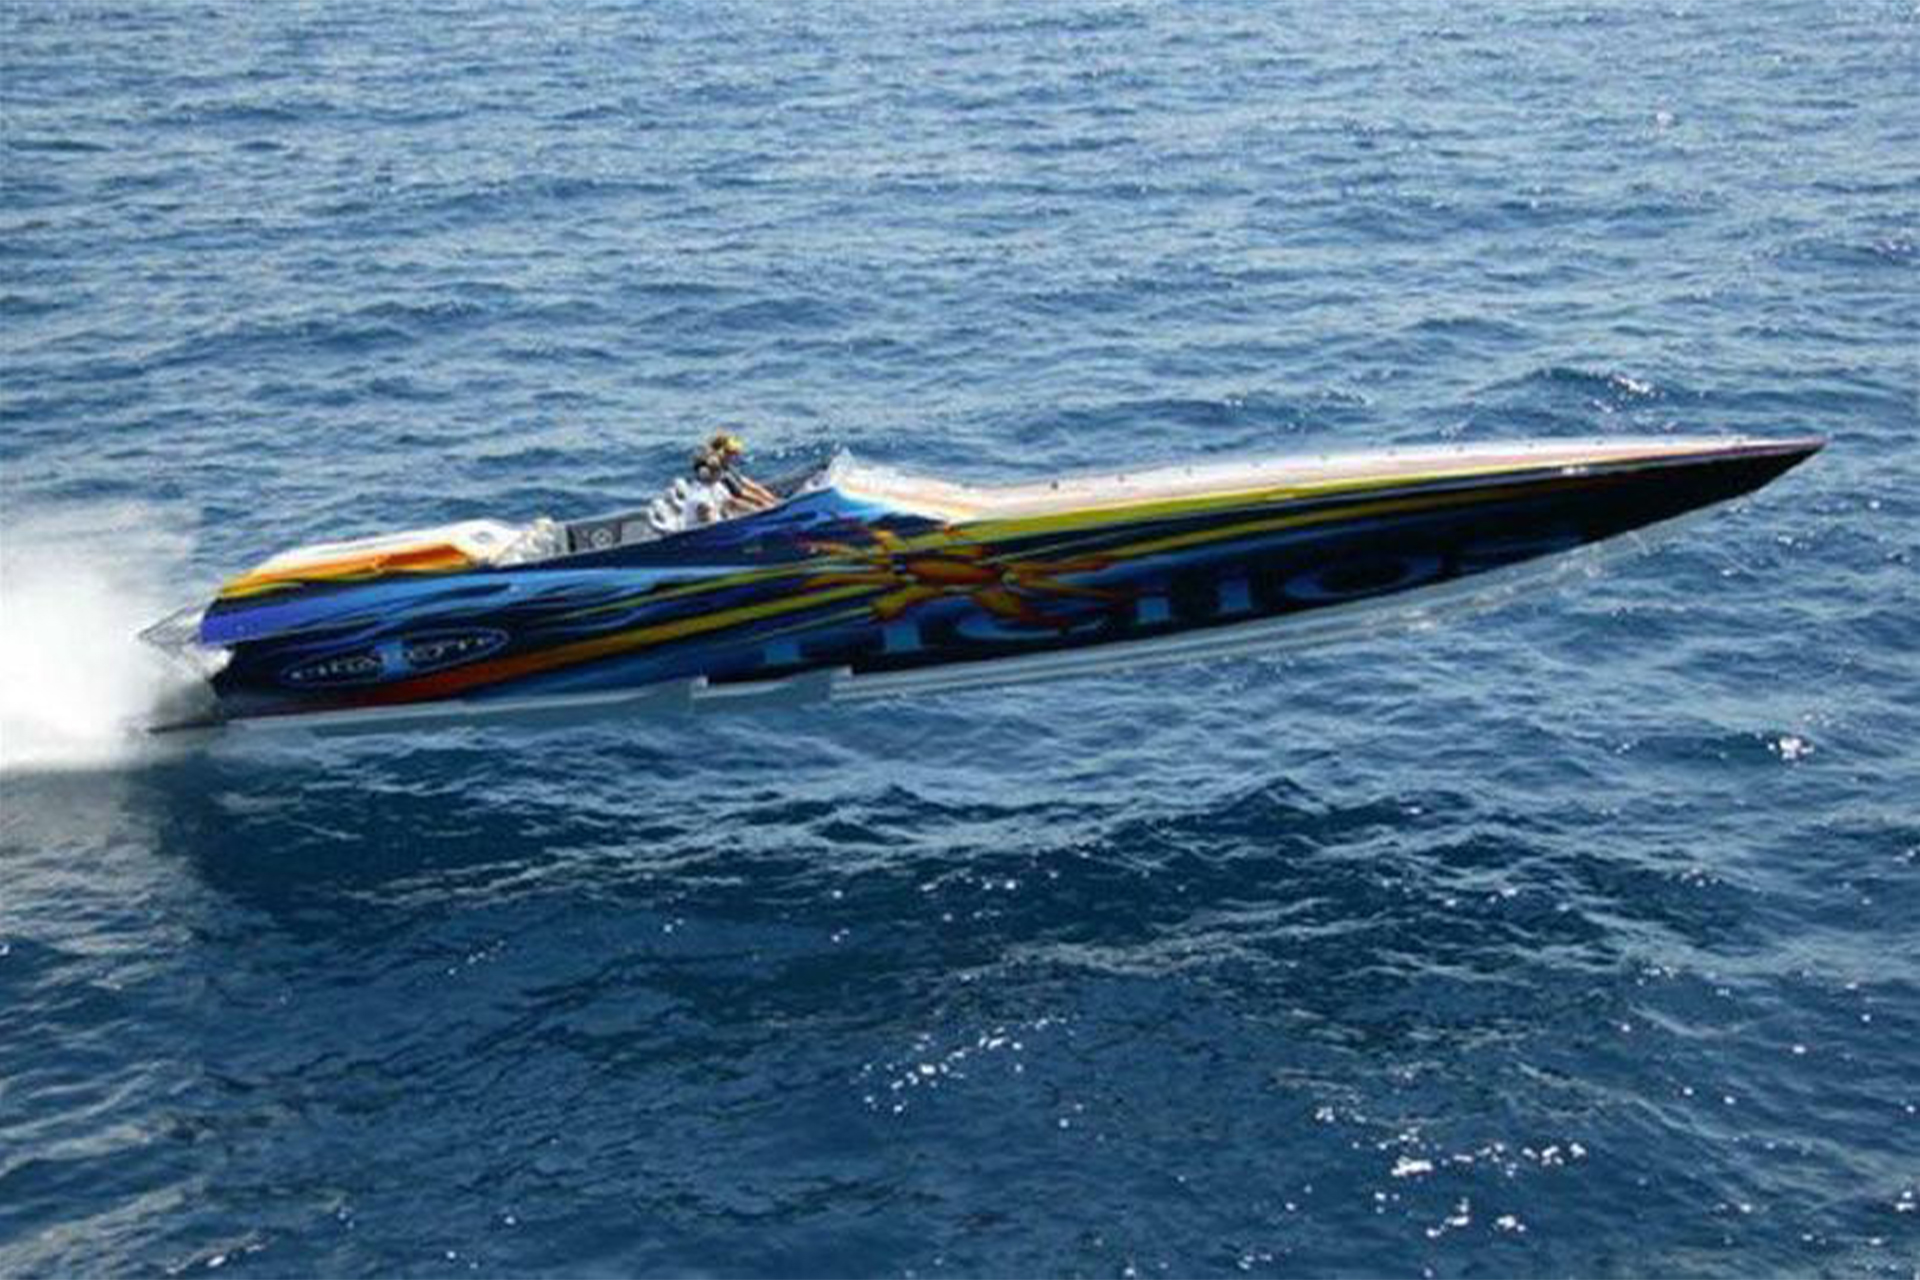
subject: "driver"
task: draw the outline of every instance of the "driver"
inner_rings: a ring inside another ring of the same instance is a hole
[[[647,509],[646,521],[656,536],[666,536],[767,509],[780,501],[772,492],[737,469],[737,461],[744,456],[744,447],[736,436],[720,432],[694,453],[690,464],[691,476],[679,476]]]
[[[737,468],[746,450],[738,437],[724,431],[715,434],[693,457],[693,470],[696,478],[718,506],[717,518],[729,518],[768,509],[778,504],[779,499],[771,491]]]

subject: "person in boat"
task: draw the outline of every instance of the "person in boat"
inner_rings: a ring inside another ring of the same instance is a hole
[[[720,518],[729,518],[768,509],[778,504],[779,498],[739,468],[746,451],[739,438],[723,431],[714,435],[694,457],[694,470],[697,479],[717,493],[719,500]]]
[[[746,450],[738,437],[723,432],[718,433],[692,455],[690,475],[676,478],[667,491],[648,507],[648,521],[657,534],[664,535],[705,526],[772,507],[779,502],[777,496],[738,468]]]

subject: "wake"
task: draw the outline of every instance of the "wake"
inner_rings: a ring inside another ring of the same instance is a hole
[[[135,637],[137,630],[170,607],[184,582],[193,538],[165,531],[171,522],[152,507],[132,503],[10,513],[0,532],[0,772],[113,768],[153,752],[143,728],[161,703],[191,682]]]

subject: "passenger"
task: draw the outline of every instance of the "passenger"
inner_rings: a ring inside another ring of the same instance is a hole
[[[703,483],[715,487],[724,495],[721,502],[722,514],[727,517],[749,514],[778,505],[778,496],[737,468],[745,454],[744,445],[736,436],[724,432],[715,434],[695,459],[695,474]]]
[[[647,512],[648,525],[661,537],[774,507],[780,501],[775,494],[737,469],[745,449],[737,437],[721,432],[693,454],[690,467],[691,476],[677,477],[662,496],[654,500]]]

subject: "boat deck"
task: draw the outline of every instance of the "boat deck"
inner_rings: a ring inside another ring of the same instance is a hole
[[[1027,518],[1064,512],[1126,507],[1142,503],[1298,489],[1303,493],[1363,485],[1384,478],[1407,480],[1559,466],[1577,466],[1729,452],[1788,443],[1725,437],[1674,437],[1423,446],[1357,452],[1280,456],[1071,475],[1043,481],[1003,485],[971,485],[924,477],[847,458],[836,464],[829,481],[849,495],[948,521]]]

